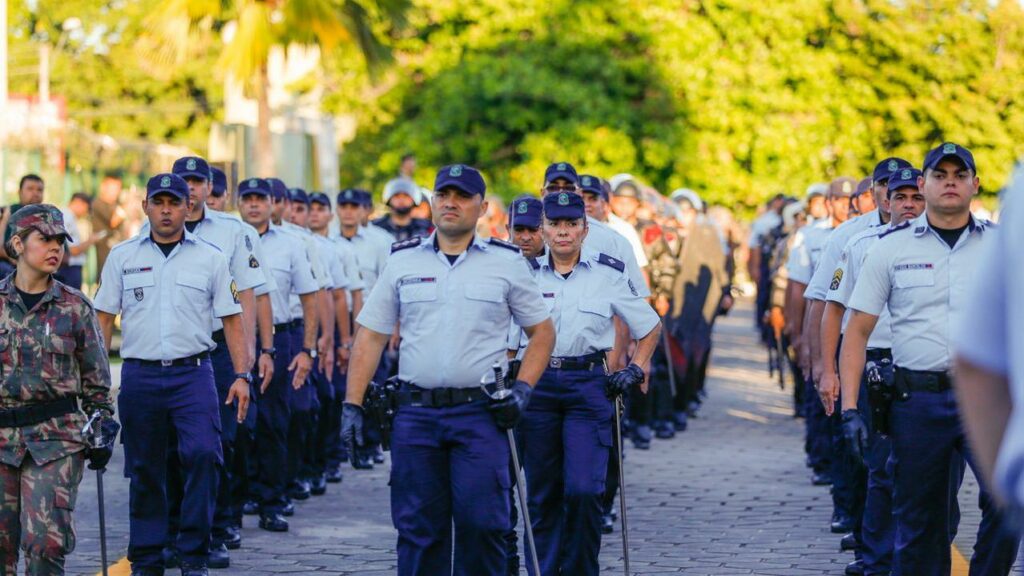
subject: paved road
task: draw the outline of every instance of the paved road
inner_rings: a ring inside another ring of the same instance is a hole
[[[838,538],[827,531],[831,507],[827,489],[811,486],[802,451],[801,422],[792,418],[790,391],[781,391],[765,372],[766,356],[754,338],[748,305],[718,324],[709,387],[710,395],[698,419],[691,421],[690,430],[673,440],[656,442],[650,451],[627,451],[627,487],[631,528],[631,568],[638,574],[683,573],[693,575],[767,575],[840,574],[853,555],[838,553]],[[273,535],[256,529],[254,517],[246,517],[243,548],[232,554],[232,568],[213,574],[323,573],[368,576],[395,573],[395,533],[390,523],[386,465],[369,472],[347,471],[343,486],[331,485],[328,494],[299,504],[289,534]],[[94,475],[82,484],[77,514],[79,546],[68,562],[69,574],[96,574],[100,565]],[[121,464],[117,459],[106,476],[108,521],[111,562],[123,557],[127,546],[127,482],[116,472]],[[977,519],[975,485],[967,480],[961,498],[964,517],[957,546],[969,556]],[[601,559],[605,574],[622,574],[620,536],[618,531],[604,541]]]

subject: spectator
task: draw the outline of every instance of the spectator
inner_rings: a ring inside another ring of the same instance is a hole
[[[81,241],[81,230],[78,223],[90,214],[92,200],[90,196],[82,192],[78,192],[73,195],[67,208],[62,209],[65,227],[70,237],[70,244],[65,252],[64,261],[55,276],[61,282],[76,289],[81,290],[83,282],[83,267],[87,260],[88,249],[107,237],[109,231],[102,231],[92,235],[85,241]]]
[[[5,231],[10,215],[26,205],[42,203],[45,189],[44,181],[39,175],[29,173],[20,178],[18,193],[19,201],[3,211],[0,217],[0,231]],[[0,277],[5,277],[14,271],[14,265],[7,256],[4,248],[0,245]]]
[[[96,258],[97,270],[102,270],[111,248],[119,238],[118,232],[125,219],[126,212],[119,204],[122,188],[122,182],[117,176],[108,174],[101,182],[98,196],[92,201],[92,227],[94,236],[106,232],[106,234],[96,245]]]
[[[399,176],[411,180],[415,181],[415,173],[417,165],[415,155],[411,153],[407,153],[402,156],[399,171]]]

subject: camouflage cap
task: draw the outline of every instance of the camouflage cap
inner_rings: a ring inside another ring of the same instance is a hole
[[[49,204],[32,204],[21,208],[12,215],[5,231],[4,240],[5,244],[15,235],[26,230],[33,229],[48,237],[63,236],[67,241],[71,238],[64,225],[63,213],[56,207]]]

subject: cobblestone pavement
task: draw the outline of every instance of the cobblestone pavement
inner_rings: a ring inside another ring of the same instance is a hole
[[[693,575],[768,575],[841,574],[852,554],[838,552],[838,536],[829,533],[830,499],[827,488],[811,486],[802,448],[802,423],[792,417],[791,390],[781,391],[766,371],[766,355],[755,339],[749,307],[745,304],[717,325],[707,401],[688,431],[672,440],[656,441],[650,451],[627,450],[627,496],[631,534],[631,569],[636,574],[683,573]],[[253,516],[245,519],[243,548],[232,553],[232,567],[214,574],[322,573],[370,576],[395,572],[395,534],[390,521],[386,466],[378,466],[371,472],[346,471],[343,485],[331,485],[327,495],[299,503],[288,534],[277,535],[260,531]],[[78,548],[68,561],[69,574],[95,574],[100,570],[95,477],[89,473],[81,487],[77,510]],[[108,535],[111,564],[124,556],[127,543],[127,481],[120,476],[120,453],[105,476]],[[960,497],[964,516],[956,548],[969,555],[977,522],[975,485],[969,473]],[[603,542],[601,560],[604,574],[623,574],[621,538],[618,529]]]

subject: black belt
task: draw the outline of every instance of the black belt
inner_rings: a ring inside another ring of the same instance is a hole
[[[146,360],[130,358],[125,358],[124,361],[137,363],[143,366],[156,367],[169,367],[192,366],[199,366],[205,360],[210,360],[209,352],[203,352],[188,357],[171,360]]]
[[[398,406],[415,406],[435,408],[441,408],[471,403],[488,398],[480,388],[440,388],[428,389],[404,383],[398,391]]]
[[[274,324],[274,329],[276,333],[284,332],[294,328],[302,327],[304,323],[302,319],[296,319],[291,321],[277,324]]]
[[[912,392],[916,391],[939,392],[944,392],[952,389],[952,379],[948,373],[944,371],[922,371],[912,370],[896,367],[896,378],[897,388]]]
[[[605,352],[596,352],[587,355],[571,357],[551,357],[548,364],[550,368],[565,370],[577,370],[590,371],[599,366],[603,366],[605,359]]]
[[[33,404],[12,408],[0,409],[0,428],[13,428],[29,426],[41,423],[53,418],[79,411],[78,403],[76,397],[64,397],[50,402]]]
[[[219,329],[212,334],[211,337],[214,342],[220,344],[225,344],[226,342],[225,334],[223,329]]]
[[[866,360],[877,362],[884,359],[892,359],[891,348],[874,348],[866,350]]]

